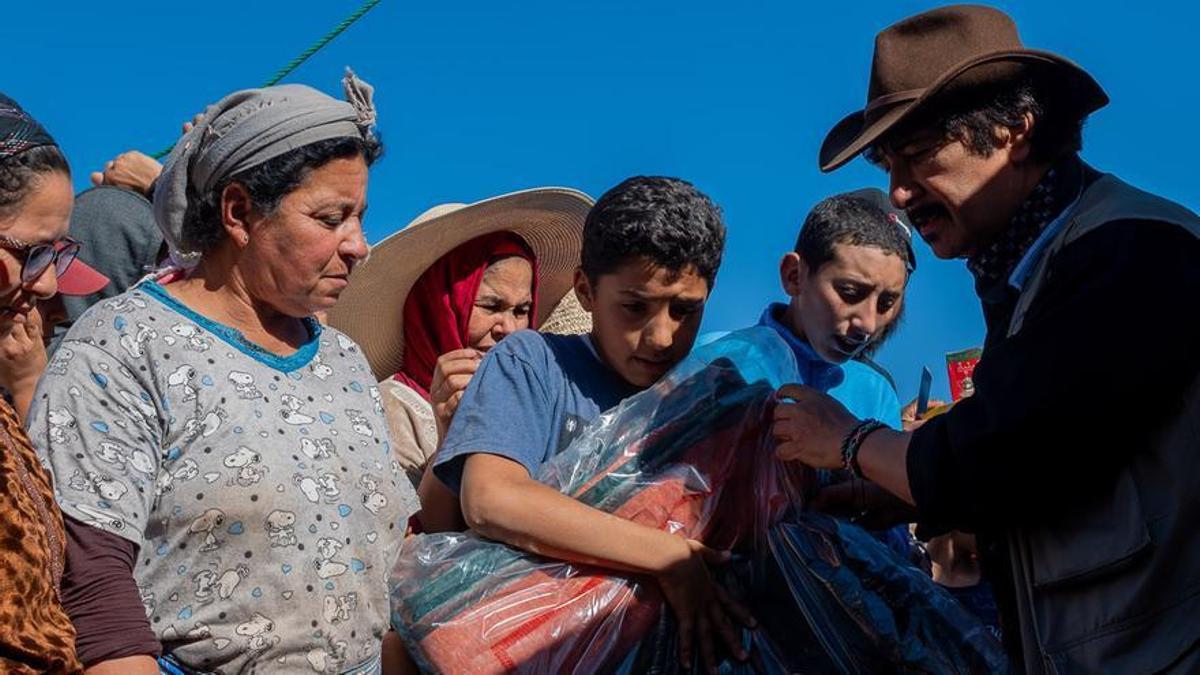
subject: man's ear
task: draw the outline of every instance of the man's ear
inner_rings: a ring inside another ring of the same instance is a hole
[[[795,252],[788,252],[782,258],[780,264],[780,279],[783,289],[788,296],[795,297],[801,295],[808,277],[808,266],[800,255]]]
[[[594,307],[594,290],[587,276],[584,272],[581,267],[577,267],[574,274],[573,286],[578,300],[582,308],[590,313]]]
[[[1010,151],[1010,156],[1014,162],[1021,163],[1026,161],[1030,158],[1032,151],[1032,138],[1036,125],[1036,120],[1031,112],[1027,112],[1022,115],[1020,123],[1016,126],[997,128],[998,142],[1001,147],[1008,146]]]
[[[258,215],[254,208],[253,202],[246,188],[239,182],[233,181],[223,189],[221,197],[221,208],[222,224],[229,239],[239,248],[243,247],[248,243],[252,224],[258,219]]]

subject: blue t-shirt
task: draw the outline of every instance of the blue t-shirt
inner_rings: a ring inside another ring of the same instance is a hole
[[[771,303],[763,313],[758,324],[774,329],[792,349],[795,355],[802,384],[827,393],[842,404],[858,419],[874,418],[897,430],[901,430],[900,402],[892,383],[880,372],[868,365],[852,359],[842,364],[834,364],[826,361],[817,354],[808,342],[797,337],[790,328],[779,321],[787,307],[781,303]]]
[[[495,454],[520,463],[534,476],[543,463],[568,446],[587,424],[625,398],[639,391],[601,361],[586,335],[561,336],[526,330],[509,335],[486,355],[466,390],[437,456],[434,472],[440,480],[456,492],[460,489],[463,468],[467,456],[477,453]]]

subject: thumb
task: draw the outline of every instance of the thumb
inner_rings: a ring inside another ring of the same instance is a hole
[[[696,551],[700,553],[702,559],[707,565],[714,566],[724,564],[730,561],[732,557],[731,551],[726,550],[715,550],[698,541],[693,540],[693,546]]]
[[[90,173],[90,179],[93,186],[100,186],[103,182],[103,173],[98,171]]]

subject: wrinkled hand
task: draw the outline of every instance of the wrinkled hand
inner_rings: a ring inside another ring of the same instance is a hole
[[[777,398],[790,400],[781,400],[775,408],[772,432],[777,443],[776,456],[785,461],[797,461],[815,468],[835,469],[842,468],[841,442],[859,421],[841,404],[828,395],[806,386],[793,384],[781,387],[777,393]]]
[[[902,431],[909,432],[921,427],[925,422],[926,418],[918,418],[916,413],[918,400],[915,398],[902,408],[901,413]],[[937,399],[932,399],[928,401],[927,411],[947,404],[945,402]]]
[[[95,186],[106,185],[128,189],[149,196],[149,190],[162,171],[162,164],[150,157],[138,151],[128,151],[107,162],[103,170],[91,173],[91,181]]]
[[[9,392],[15,395],[23,387],[33,387],[45,369],[48,359],[43,340],[41,315],[36,308],[26,315],[19,316],[12,320],[0,322],[0,386],[4,386]]]
[[[870,481],[859,479],[853,479],[822,488],[810,503],[812,509],[847,519],[869,530],[883,530],[902,523],[914,522],[917,518],[916,509],[894,495]]]
[[[730,553],[714,551],[697,540],[680,540],[687,548],[681,551],[680,559],[657,577],[665,598],[676,616],[679,626],[679,660],[684,665],[693,663],[693,650],[697,644],[705,667],[710,673],[716,673],[718,662],[713,634],[716,633],[735,657],[741,661],[747,658],[733,621],[753,629],[757,625],[749,611],[731,599],[723,588],[713,580],[708,567],[728,562]]]
[[[438,427],[439,438],[444,437],[447,430],[470,380],[478,368],[483,354],[477,350],[466,348],[445,353],[438,358],[432,378],[430,389],[431,401]]]

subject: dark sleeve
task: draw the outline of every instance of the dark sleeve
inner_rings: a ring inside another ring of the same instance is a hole
[[[67,534],[67,561],[62,583],[62,597],[64,608],[77,630],[76,651],[81,662],[88,667],[105,660],[140,655],[160,656],[161,647],[150,626],[133,574],[138,548],[135,544],[119,536],[82,523],[68,516],[64,516]]]
[[[958,403],[949,413],[931,420],[913,434],[906,459],[910,485],[925,531],[956,529],[971,531],[1016,525],[1063,508],[1088,491],[1102,488],[1171,415],[1178,415],[1184,389],[1200,369],[1200,323],[1193,314],[1200,291],[1200,240],[1180,227],[1154,221],[1115,221],[1095,230],[1061,250],[1019,333],[988,346],[974,373],[975,395]]]

